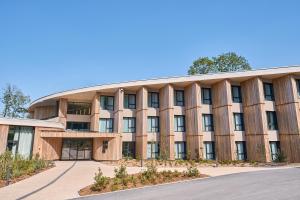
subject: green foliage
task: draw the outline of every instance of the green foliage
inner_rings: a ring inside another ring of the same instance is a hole
[[[22,176],[22,175],[26,175],[34,173],[39,170],[43,169],[51,165],[51,162],[43,160],[37,155],[30,159],[26,159],[19,155],[13,156],[11,152],[7,151],[0,155],[0,179],[5,180],[7,177],[8,170],[9,170],[10,178],[16,178]]]
[[[2,116],[5,117],[14,117],[12,118],[19,117],[24,117],[27,112],[27,107],[30,101],[30,97],[23,94],[23,92],[15,86],[13,85],[8,84],[3,90],[3,91],[0,97],[1,101],[2,105],[3,103],[3,107]]]
[[[276,158],[275,158],[274,162],[278,162],[278,163],[282,162],[286,162],[287,158],[283,152],[282,151],[278,151],[276,154]]]
[[[197,74],[203,74],[221,72],[239,71],[244,70],[251,70],[251,67],[246,59],[242,56],[240,56],[233,52],[230,52],[219,55],[220,56],[210,58],[206,57],[201,57],[195,61],[194,60],[193,65],[189,67],[188,74],[192,75]]]
[[[127,186],[130,181],[130,177],[127,172],[126,166],[122,164],[119,168],[115,168],[114,172],[115,172],[114,182],[117,184],[122,184],[123,186]]]
[[[156,182],[156,178],[158,174],[156,166],[152,163],[151,163],[147,165],[147,169],[143,172],[142,171],[141,177],[142,175],[141,180],[141,181],[145,182],[147,181],[154,184]]]
[[[94,191],[100,191],[105,190],[109,183],[109,178],[103,175],[103,174],[100,168],[98,169],[98,173],[96,173],[94,177],[94,181],[95,181],[91,188]]]
[[[187,169],[186,173],[185,171],[185,176],[190,177],[197,177],[201,174],[200,173],[196,166],[189,166]]]

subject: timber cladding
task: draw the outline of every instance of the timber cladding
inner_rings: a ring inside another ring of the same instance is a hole
[[[263,81],[259,78],[255,78],[246,81],[242,83],[243,99],[244,113],[244,117],[245,129],[247,146],[247,155],[249,160],[254,161],[268,162],[271,161],[269,144],[266,115],[264,95],[263,86]]]
[[[300,162],[300,121],[299,102],[297,92],[297,88],[295,78],[291,75],[287,75],[274,81],[274,90],[276,91],[275,96],[276,108],[278,119],[278,123],[280,135],[280,142],[281,150],[287,157],[289,162]]]
[[[160,143],[160,155],[171,160],[175,159],[175,152],[182,148],[181,144],[186,142],[186,153],[193,159],[202,159],[209,158],[205,149],[215,146],[215,156],[217,160],[224,161],[238,159],[236,142],[245,142],[247,151],[247,159],[251,161],[271,162],[270,142],[280,142],[280,149],[287,157],[289,162],[300,162],[300,112],[299,91],[297,79],[300,75],[300,66],[278,69],[267,69],[255,71],[201,75],[148,80],[105,85],[59,93],[42,98],[32,104],[30,111],[34,119],[45,119],[56,114],[56,118],[51,118],[47,123],[57,123],[49,127],[61,127],[61,129],[50,129],[35,126],[33,154],[38,153],[48,159],[61,159],[62,138],[86,139],[90,137],[93,141],[93,160],[118,160],[122,158],[122,142],[135,142],[136,156],[141,159],[147,159],[148,147],[148,143],[152,142],[155,136],[155,141]],[[86,132],[65,130],[67,121],[74,119],[67,115],[67,108],[68,100],[81,102],[83,98],[92,103],[91,115],[80,118],[75,122],[90,122],[90,130]],[[113,118],[113,133],[99,133],[99,117],[104,118]],[[136,117],[136,133],[123,133],[123,117]],[[114,96],[114,110],[100,109],[100,95]],[[124,90],[136,95],[135,104],[136,109],[124,109]],[[14,124],[0,125],[0,151],[5,151],[9,126]],[[159,116],[159,133],[148,133],[148,116]],[[148,91],[159,92],[159,108],[148,108]],[[184,91],[184,106],[174,106],[174,92],[177,88]],[[185,130],[177,127],[179,132],[175,132],[174,125],[174,115],[185,115]],[[264,81],[273,84],[274,100],[265,98]],[[242,102],[232,100],[232,85],[241,87]],[[243,113],[243,120],[243,130],[237,127],[237,122],[233,115],[237,112]],[[271,111],[277,116],[278,128],[272,128],[273,122],[269,123],[271,117],[265,113]],[[53,102],[57,102],[58,109],[54,109]],[[206,98],[202,100],[202,90]],[[103,150],[107,143],[109,148]],[[212,93],[212,99],[208,94]],[[207,118],[203,118],[204,113]]]
[[[212,86],[212,93],[213,109],[215,129],[215,143],[217,159],[220,160],[235,160],[235,143],[234,138],[233,119],[231,93],[231,86],[229,80],[224,80]]]

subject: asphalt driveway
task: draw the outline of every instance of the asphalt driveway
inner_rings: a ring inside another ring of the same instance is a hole
[[[201,180],[190,181],[181,183],[171,184],[124,191],[117,192],[95,196],[80,198],[82,200],[147,200],[160,199],[183,200],[195,200],[206,199],[215,200],[213,199],[222,200],[296,200],[300,200],[300,168],[290,168],[288,169],[284,169],[261,171],[236,174],[220,176]]]

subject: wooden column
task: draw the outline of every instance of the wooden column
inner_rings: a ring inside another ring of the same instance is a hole
[[[104,160],[110,161],[114,161],[118,160],[122,158],[122,153],[120,150],[122,146],[122,140],[119,138],[122,137],[118,134],[113,138],[93,138],[93,159],[99,161],[106,161]],[[108,141],[108,147],[106,150],[103,146],[103,143],[104,141]]]
[[[246,144],[248,160],[252,161],[269,162],[271,161],[269,144],[267,122],[266,115],[264,94],[263,87],[263,83],[261,79],[257,77],[246,81],[241,84],[242,88],[243,100],[244,120],[245,126]]]
[[[118,141],[114,142],[120,145],[116,149],[117,160],[122,158],[122,141],[123,123],[123,118],[124,100],[124,92],[122,88],[120,88],[116,91],[114,101],[114,133],[116,133],[120,135],[114,139]]]
[[[59,102],[59,107],[58,112],[59,122],[63,124],[64,124],[65,128],[66,128],[67,116],[67,103],[68,103],[67,99],[60,99]]]
[[[273,85],[274,83],[274,89],[276,108],[278,123],[281,150],[287,158],[288,162],[300,162],[300,120],[299,103],[296,82],[292,75],[287,75],[287,76],[274,80]]]
[[[7,140],[9,129],[9,125],[0,125],[0,154],[4,153],[6,150],[7,144]]]
[[[197,83],[192,83],[192,84],[185,88],[185,100],[186,100],[185,104],[186,112],[185,110],[186,116],[186,134],[187,148],[187,152],[189,152],[191,156],[191,159],[203,159],[203,142],[202,121],[202,116],[200,108],[201,108],[201,89],[199,84]]]
[[[136,156],[141,159],[147,159],[147,112],[148,104],[147,106],[148,100],[148,93],[146,88],[142,86],[137,93],[137,100],[136,119],[136,131]]]
[[[231,85],[228,80],[224,80],[213,85],[212,90],[212,99],[213,103],[212,103],[215,131],[214,129],[215,139],[216,156],[217,160],[225,161],[228,160],[236,160],[235,151],[234,129],[233,124],[232,102],[231,93]]]
[[[91,131],[93,131],[98,132],[99,130],[99,126],[100,110],[100,94],[98,93],[97,92],[93,99],[92,103],[91,114],[91,128],[90,126]]]
[[[162,157],[166,157],[171,160],[174,160],[174,90],[172,85],[168,84],[160,90],[160,153]]]

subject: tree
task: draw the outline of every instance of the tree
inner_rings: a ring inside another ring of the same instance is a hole
[[[212,57],[211,59],[207,57],[201,57],[195,61],[194,61],[192,66],[189,67],[188,74],[190,75],[199,74],[203,74],[220,72],[241,71],[247,70],[251,70],[251,67],[246,59],[242,56],[240,56],[233,52],[229,52],[220,55],[216,57]]]
[[[23,92],[15,86],[10,84],[6,84],[8,85],[4,88],[0,98],[3,105],[3,109],[2,114],[3,117],[18,117],[16,118],[24,117],[27,112],[28,112],[27,107],[30,101],[30,97],[23,94]]]

